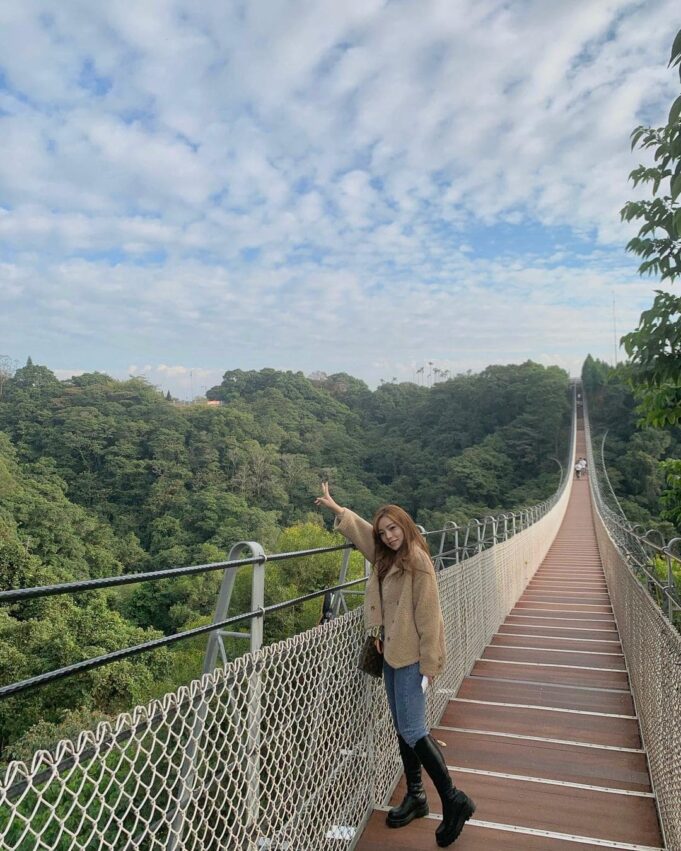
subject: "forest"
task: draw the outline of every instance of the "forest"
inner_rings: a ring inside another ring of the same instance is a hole
[[[7,589],[224,560],[235,541],[258,540],[269,554],[342,543],[312,503],[322,477],[329,477],[336,498],[366,516],[384,501],[404,505],[426,527],[531,505],[549,496],[558,485],[569,433],[569,378],[563,370],[531,363],[490,367],[477,374],[461,374],[428,388],[411,383],[387,383],[372,391],[363,381],[343,373],[309,379],[302,374],[271,369],[225,372],[222,382],[192,404],[181,404],[140,379],[119,381],[98,372],[59,381],[48,367],[29,362],[0,383],[0,588]],[[8,683],[108,651],[211,622],[220,575],[210,574],[6,605],[0,612],[0,676]],[[200,673],[205,641],[196,639],[101,668],[4,701],[0,707],[0,759],[26,758],[35,750],[186,683]],[[305,566],[292,561],[267,566],[266,603],[317,590],[337,580],[338,554],[328,554]],[[314,601],[265,620],[265,641],[272,642],[318,622],[320,603]],[[247,610],[249,575],[242,569],[235,590],[235,611]],[[358,576],[362,560],[355,554],[352,568]],[[243,652],[244,643],[234,638],[233,653]]]

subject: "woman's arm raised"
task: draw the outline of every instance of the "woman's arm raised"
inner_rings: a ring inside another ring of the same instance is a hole
[[[330,495],[328,482],[323,481],[322,486],[322,496],[315,498],[315,504],[330,509],[336,516],[334,528],[342,534],[355,545],[360,552],[373,564],[375,556],[375,548],[372,525],[351,511],[339,505]]]

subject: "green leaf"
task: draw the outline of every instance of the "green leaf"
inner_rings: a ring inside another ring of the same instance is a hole
[[[681,173],[679,173],[671,179],[670,189],[672,202],[676,200],[677,196],[681,193]]]
[[[641,137],[645,133],[647,128],[639,125],[631,134],[631,151],[635,148]]]
[[[674,227],[676,231],[677,238],[681,238],[681,208],[675,212],[674,217]]]
[[[676,35],[672,46],[670,59],[667,67],[672,67],[681,62],[681,28]]]
[[[668,123],[670,125],[674,124],[678,121],[681,114],[681,95],[679,95],[673,103],[670,109]]]

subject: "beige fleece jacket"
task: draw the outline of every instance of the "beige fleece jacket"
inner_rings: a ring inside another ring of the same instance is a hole
[[[419,549],[408,556],[396,562],[380,583],[374,567],[367,582],[364,607],[365,623],[368,630],[382,626],[384,630],[384,656],[390,667],[401,668],[418,662],[421,674],[432,677],[442,674],[446,657],[443,619],[434,567],[428,555]],[[337,515],[334,526],[374,565],[375,547],[372,525],[348,509]]]

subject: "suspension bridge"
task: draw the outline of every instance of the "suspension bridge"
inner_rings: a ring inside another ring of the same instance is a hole
[[[681,637],[674,624],[681,610],[673,549],[632,528],[608,500],[608,484],[590,438],[588,418],[576,405],[568,461],[557,494],[537,507],[427,532],[437,569],[449,651],[448,668],[428,691],[428,717],[454,780],[476,799],[477,811],[455,844],[462,851],[512,851],[681,850]],[[334,618],[314,629],[262,648],[262,622],[269,612],[314,595],[265,608],[263,592],[268,557],[256,544],[238,544],[227,563],[2,593],[0,603],[218,569],[225,575],[213,624],[1,687],[0,700],[90,668],[205,632],[209,637],[203,676],[177,691],[35,756],[31,762],[11,762],[0,782],[0,847],[12,851],[55,850],[244,851],[331,851],[335,849],[425,849],[433,847],[440,798],[428,787],[431,814],[395,831],[385,827],[385,811],[404,794],[400,760],[382,687],[357,672],[356,662],[363,636],[361,610],[348,608],[347,598],[364,580],[347,581],[348,546],[339,547],[339,582],[332,590]],[[254,566],[251,611],[230,617],[229,606],[235,572],[246,564]],[[248,619],[250,651],[232,661],[225,657],[223,639],[231,626]],[[574,481],[571,472],[576,455],[588,457],[588,477]],[[313,550],[269,558],[315,557]]]

